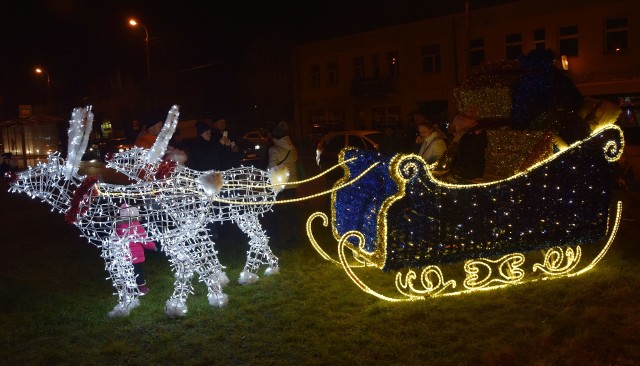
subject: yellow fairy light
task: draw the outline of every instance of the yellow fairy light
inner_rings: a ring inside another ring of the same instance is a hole
[[[378,211],[372,215],[377,220],[375,246],[365,251],[365,237],[363,233],[353,230],[340,235],[336,226],[336,191],[332,192],[332,232],[339,244],[339,261],[334,260],[322,250],[314,238],[313,245],[323,258],[332,262],[340,262],[347,274],[361,290],[386,301],[413,301],[429,297],[459,295],[476,291],[483,291],[545,279],[579,275],[591,269],[606,253],[617,233],[622,204],[619,201],[614,213],[615,219],[607,226],[606,243],[597,257],[581,268],[582,251],[580,246],[568,247],[563,251],[559,248],[551,248],[544,253],[544,257],[529,267],[524,266],[525,258],[524,253],[510,253],[498,259],[479,259],[467,261],[462,269],[465,276],[464,289],[455,291],[455,280],[446,280],[446,275],[439,266],[429,265],[420,271],[409,270],[404,276],[401,271],[396,274],[396,289],[401,296],[391,296],[380,293],[369,286],[356,274],[354,266],[346,262],[344,252],[347,248],[360,258],[379,268],[384,268],[387,260],[387,240],[388,230],[387,215],[391,206],[406,195],[406,183],[410,180],[416,178],[415,173],[419,171],[416,157],[411,155],[396,155],[389,163],[389,174],[397,186],[397,191],[383,201]],[[439,181],[431,175],[429,168],[425,164],[427,177],[434,184],[454,191],[474,187],[488,187],[519,179],[526,179],[527,174],[566,154],[582,145],[595,136],[608,131],[614,132],[615,136],[604,142],[603,152],[607,161],[613,162],[620,158],[624,147],[624,138],[621,130],[616,125],[605,125],[595,129],[587,139],[575,142],[562,151],[538,161],[531,166],[507,178],[498,181],[469,184],[455,184]],[[351,172],[347,165],[344,176],[335,185],[349,181]],[[313,237],[310,224],[313,219],[322,216],[311,216],[308,222],[307,232],[310,238]],[[357,238],[357,245],[350,243],[348,238]],[[340,159],[344,159],[345,153],[349,148],[340,153]],[[325,214],[322,218],[326,227],[328,219]],[[534,232],[530,229],[519,234],[521,235]],[[540,218],[539,223],[545,223],[546,219]],[[416,284],[418,278],[422,281]]]

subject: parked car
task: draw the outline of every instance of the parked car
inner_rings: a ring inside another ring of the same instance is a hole
[[[347,131],[336,131],[325,134],[319,141],[316,147],[316,163],[323,171],[337,164],[338,159],[338,155],[342,149],[348,146],[366,150],[378,150],[380,143],[385,135],[381,132],[372,130],[351,130]],[[340,178],[343,173],[341,169],[337,169],[327,175],[327,181],[332,182]]]
[[[259,145],[262,147],[267,145],[269,141],[269,137],[267,133],[262,131],[251,131],[253,132],[248,132],[241,138],[255,145]]]
[[[237,142],[241,153],[241,163],[244,165],[251,165],[261,169],[266,169],[267,163],[268,163],[267,158],[269,143],[269,137],[266,132],[258,131],[248,132]]]
[[[112,138],[103,141],[100,148],[100,151],[103,161],[107,154],[113,154],[126,151],[134,147],[134,145],[128,142],[126,138]]]

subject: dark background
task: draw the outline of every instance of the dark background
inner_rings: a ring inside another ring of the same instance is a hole
[[[184,113],[195,115],[244,110],[257,107],[259,98],[249,92],[246,77],[252,69],[251,57],[261,57],[254,50],[257,45],[262,45],[280,59],[290,60],[289,48],[299,44],[464,10],[466,1],[295,1],[191,1],[180,2],[150,1],[12,0],[2,5],[0,75],[0,121],[17,117],[19,104],[54,104],[50,114],[66,115],[73,106],[91,103],[111,104],[118,113],[112,117],[124,119],[166,113],[171,103],[182,103]],[[151,79],[147,77],[144,28],[128,26],[129,17],[134,17],[149,30],[149,39]],[[504,0],[469,0],[470,9],[508,1]],[[49,72],[52,97],[49,101],[46,76],[34,73],[36,65]],[[155,95],[153,102],[145,101],[140,95]],[[137,106],[122,105],[134,100]],[[286,106],[272,113],[282,113]]]

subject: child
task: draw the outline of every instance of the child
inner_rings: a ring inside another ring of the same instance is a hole
[[[116,224],[116,234],[120,237],[129,236],[129,243],[136,281],[139,290],[142,296],[148,293],[149,289],[146,285],[144,277],[143,264],[145,260],[144,249],[157,251],[157,247],[153,241],[147,240],[147,235],[145,230],[139,221],[139,212],[137,208],[133,207],[128,207],[123,203],[120,210],[120,218]]]

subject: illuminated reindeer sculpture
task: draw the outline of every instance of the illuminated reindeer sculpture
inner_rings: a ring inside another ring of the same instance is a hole
[[[259,223],[259,216],[270,210],[281,187],[271,182],[286,183],[286,172],[278,171],[264,171],[250,166],[235,168],[219,172],[211,171],[200,172],[186,167],[170,159],[162,159],[165,154],[171,157],[171,152],[167,152],[168,143],[177,126],[177,118],[173,119],[168,118],[151,149],[134,148],[107,157],[108,166],[140,183],[153,182],[158,179],[173,179],[190,182],[197,181],[208,195],[197,197],[211,204],[198,206],[210,222],[232,221],[248,236],[250,249],[247,253],[247,260],[238,280],[240,284],[255,283],[259,278],[256,273],[262,264],[268,265],[264,275],[278,274],[278,259],[273,253],[268,244],[269,239]],[[178,106],[173,106],[168,115],[178,115]]]
[[[99,183],[95,177],[82,177],[77,174],[82,153],[86,148],[93,118],[90,108],[75,108],[70,122],[68,158],[66,162],[56,153],[50,154],[47,163],[39,163],[36,168],[31,168],[14,176],[10,188],[12,192],[21,191],[38,198],[52,205],[54,210],[65,212],[67,221],[77,225],[89,242],[101,248],[103,258],[118,296],[118,303],[110,313],[111,317],[128,315],[131,309],[139,305],[139,297],[128,244],[133,238],[127,235],[121,236],[115,235],[115,225],[121,203],[138,208],[150,239],[161,241],[176,273],[174,292],[164,308],[169,316],[183,316],[187,311],[186,301],[191,289],[191,279],[195,271],[207,286],[209,302],[213,306],[224,306],[229,298],[221,291],[222,284],[228,281],[205,228],[208,200],[196,197],[205,195],[199,182],[180,178],[154,181],[124,186]],[[168,119],[178,117],[170,115]]]

